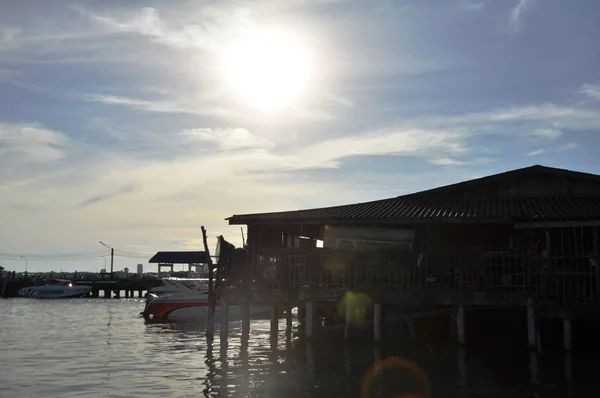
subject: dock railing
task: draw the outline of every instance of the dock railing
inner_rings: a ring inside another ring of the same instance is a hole
[[[278,290],[293,295],[308,290],[312,291],[338,289],[345,290],[385,291],[389,293],[426,292],[446,291],[491,293],[505,295],[517,295],[531,297],[542,303],[589,304],[600,304],[597,277],[594,261],[590,255],[562,256],[547,257],[511,250],[443,250],[423,252],[392,252],[360,253],[342,250],[322,249],[279,249],[237,258],[232,266],[225,268],[222,274],[226,281],[222,290]]]

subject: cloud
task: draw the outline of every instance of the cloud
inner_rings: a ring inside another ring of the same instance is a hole
[[[295,165],[309,167],[338,167],[340,159],[350,156],[383,155],[410,155],[422,157],[433,157],[445,153],[463,153],[467,150],[466,141],[468,135],[460,131],[389,128],[363,134],[327,140],[310,145],[297,151],[294,157],[294,161],[289,163],[290,166]]]
[[[480,11],[484,9],[485,5],[486,4],[482,1],[480,2],[476,2],[468,1],[460,4],[460,8],[469,11]]]
[[[200,128],[194,129],[184,130],[181,134],[188,137],[191,140],[214,143],[223,151],[244,149],[269,148],[274,147],[274,144],[268,140],[259,137],[253,134],[249,130],[242,128],[225,128],[217,129]]]
[[[65,157],[64,147],[68,140],[67,136],[63,134],[43,127],[37,124],[18,124],[0,123],[0,158],[4,162],[8,162],[10,158],[17,160],[21,163],[32,162],[37,163],[53,161],[59,160]]]
[[[519,31],[521,27],[521,23],[523,16],[531,7],[536,0],[518,0],[517,4],[512,10],[510,14],[509,23],[510,34],[513,35]]]
[[[531,132],[531,135],[536,137],[550,139],[554,139],[558,138],[562,136],[562,132],[560,130],[551,128],[537,128]]]
[[[188,50],[197,49],[218,51],[222,45],[233,37],[242,29],[252,23],[249,16],[249,11],[243,8],[231,9],[222,9],[215,7],[198,7],[186,17],[193,16],[192,19],[201,21],[201,23],[182,23],[179,29],[173,27],[161,17],[157,9],[150,7],[143,8],[136,13],[132,13],[127,17],[117,17],[95,13],[79,7],[78,10],[89,18],[116,33],[124,33],[137,34],[148,37],[156,43],[178,49]]]
[[[114,191],[109,193],[97,194],[87,198],[82,201],[78,207],[84,207],[104,201],[105,201],[123,194],[128,193],[134,192],[136,188],[134,184],[127,184]]]
[[[212,115],[225,116],[230,112],[225,109],[215,107],[205,106],[197,101],[195,102],[197,106],[194,106],[194,102],[182,103],[183,101],[176,99],[169,99],[161,101],[154,101],[109,95],[92,94],[82,97],[85,101],[102,103],[108,105],[123,106],[147,112],[181,114],[204,115]]]
[[[544,155],[561,152],[570,150],[578,148],[580,146],[577,144],[572,142],[561,146],[550,148],[543,148],[532,151],[527,154],[530,156],[535,156]]]
[[[590,98],[594,100],[600,100],[600,84],[583,84],[580,90],[581,94],[585,95]]]
[[[438,158],[429,160],[429,163],[434,165],[443,166],[457,166],[462,165],[465,163],[449,157],[440,157],[442,158]]]

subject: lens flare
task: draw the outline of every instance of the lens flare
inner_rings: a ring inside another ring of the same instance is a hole
[[[430,398],[430,392],[429,383],[425,373],[417,364],[405,358],[393,357],[389,357],[381,360],[372,365],[364,375],[361,384],[361,398],[369,398],[377,396],[400,398]]]
[[[338,314],[341,318],[345,319],[348,313],[350,316],[350,322],[352,323],[359,324],[365,322],[367,315],[371,310],[373,301],[367,294],[347,291],[338,305]]]

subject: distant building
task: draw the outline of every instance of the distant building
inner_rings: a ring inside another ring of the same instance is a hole
[[[143,264],[137,264],[137,274],[143,274]]]
[[[106,268],[105,270],[104,268],[100,270],[101,275],[102,274],[106,273]]]

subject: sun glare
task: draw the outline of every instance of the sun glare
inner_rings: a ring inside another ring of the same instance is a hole
[[[234,42],[226,51],[224,62],[225,79],[237,96],[253,107],[268,110],[280,109],[293,104],[300,99],[304,90],[312,75],[312,62],[306,47],[299,39],[285,32],[273,29],[255,29]]]

